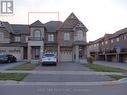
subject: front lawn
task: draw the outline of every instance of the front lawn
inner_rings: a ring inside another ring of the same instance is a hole
[[[20,65],[10,69],[8,70],[31,70],[36,69],[34,68],[38,65],[36,64],[25,63],[25,64]]]
[[[85,64],[85,66],[95,71],[106,72],[127,72],[127,70],[122,69],[118,68],[115,68],[107,66],[95,64]]]
[[[110,75],[110,77],[116,80],[123,79],[121,78],[126,78],[127,76],[117,75]]]
[[[0,80],[11,80],[20,81],[24,79],[28,74],[24,74],[14,73],[0,73]]]

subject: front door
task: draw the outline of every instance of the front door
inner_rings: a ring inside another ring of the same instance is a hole
[[[35,46],[33,47],[32,48],[32,59],[39,59],[40,57],[40,47],[39,46]]]

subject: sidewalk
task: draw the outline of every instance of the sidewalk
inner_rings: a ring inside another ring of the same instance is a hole
[[[99,61],[95,61],[94,64],[96,64],[108,66],[115,68],[126,69],[127,71],[127,64],[125,63],[121,63],[111,62]]]
[[[4,70],[12,68],[25,63],[26,62],[22,61],[20,62],[13,63],[7,64],[3,65],[5,66],[0,66],[0,70]]]

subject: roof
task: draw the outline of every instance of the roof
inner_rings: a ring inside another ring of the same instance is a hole
[[[36,21],[29,26],[36,27],[44,27],[44,24],[42,23],[38,20]]]
[[[11,47],[15,46],[13,47],[18,46],[22,46],[20,47],[25,46],[27,46],[27,43],[0,43],[0,47]]]
[[[60,21],[52,21],[45,23],[45,26],[47,30],[47,32],[56,32],[56,31],[62,24],[62,22]]]
[[[99,42],[103,40],[105,38],[103,37],[99,38],[98,39],[94,41],[90,41],[89,44],[94,44]]]
[[[110,38],[113,38],[125,33],[127,33],[127,28],[123,28],[125,29],[122,29],[114,33]]]
[[[13,30],[11,26],[8,22],[2,22],[3,28],[4,26],[9,33],[13,32]]]
[[[84,26],[85,29],[87,30],[85,26],[85,25],[83,25],[84,24],[80,21],[79,20],[75,15],[74,13],[71,13],[68,17],[63,23],[60,28],[61,29],[72,29],[78,25],[78,24],[82,24],[82,26]]]
[[[112,34],[105,34],[104,37],[105,40],[107,40],[114,35]]]
[[[29,26],[27,25],[15,24],[11,24],[13,31],[14,34],[29,34]]]

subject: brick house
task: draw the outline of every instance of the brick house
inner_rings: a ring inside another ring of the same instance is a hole
[[[17,57],[18,60],[26,59],[31,60],[39,60],[39,57],[40,59],[42,53],[47,52],[52,52],[58,55],[59,61],[69,61],[78,62],[86,58],[86,32],[88,31],[87,29],[80,20],[76,17],[74,13],[71,13],[64,22],[58,21],[50,21],[44,24],[38,20],[33,23],[29,25],[15,24],[10,24],[7,22],[0,21],[0,53],[8,53],[13,55]]]
[[[126,45],[127,39],[127,28],[126,28],[119,30],[112,34],[106,34],[102,37],[96,40],[89,43],[88,46],[89,49],[88,50],[90,55],[94,57],[95,60],[109,61],[116,62],[126,62],[127,60],[127,43]]]

